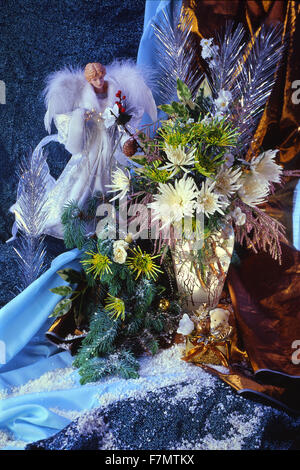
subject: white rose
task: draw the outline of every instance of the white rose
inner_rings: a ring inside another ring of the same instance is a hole
[[[188,335],[194,330],[195,326],[193,322],[192,322],[187,314],[184,314],[182,318],[179,323],[179,326],[177,330],[177,333],[184,335]]]
[[[132,233],[128,233],[124,240],[129,244],[132,243],[133,239],[133,235]]]
[[[128,247],[128,243],[124,240],[116,240],[113,244],[113,250],[115,250],[119,248],[127,249]]]
[[[119,264],[124,264],[126,260],[127,256],[127,253],[124,247],[120,246],[113,249],[113,261]]]

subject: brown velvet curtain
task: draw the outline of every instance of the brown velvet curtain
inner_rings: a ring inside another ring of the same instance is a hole
[[[214,373],[241,393],[252,393],[268,397],[292,409],[300,411],[300,365],[292,362],[293,342],[300,339],[300,266],[299,253],[290,246],[283,245],[283,264],[280,266],[266,254],[254,255],[248,251],[243,253],[240,268],[231,267],[228,276],[228,286],[235,313],[238,332],[244,348],[244,354],[240,354],[241,361],[248,354],[251,371],[237,367],[230,368],[230,374],[221,374],[204,365],[202,367]],[[300,77],[300,2],[291,0],[183,0],[184,9],[192,15],[194,39],[213,37],[228,20],[244,24],[250,35],[254,35],[262,24],[272,25],[281,22],[283,26],[283,40],[286,46],[283,57],[282,64],[277,73],[276,82],[256,131],[257,144],[265,149],[279,149],[278,162],[287,170],[300,168],[300,103],[293,102],[292,96],[295,91],[292,86]],[[284,187],[276,191],[266,207],[267,212],[281,221],[287,227],[287,237],[291,242],[293,193],[297,179],[290,179]],[[198,39],[194,46],[199,49],[197,66],[204,68]],[[233,344],[233,357],[238,362],[238,352]]]

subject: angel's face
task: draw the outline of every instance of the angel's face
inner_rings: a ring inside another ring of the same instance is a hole
[[[100,92],[104,91],[105,86],[105,82],[104,78],[105,74],[103,73],[104,74],[99,74],[90,80],[90,84],[93,86],[96,91],[96,92]]]

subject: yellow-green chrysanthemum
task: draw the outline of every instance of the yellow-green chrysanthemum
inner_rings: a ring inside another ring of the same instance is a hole
[[[119,298],[115,297],[108,293],[108,296],[105,301],[105,310],[108,311],[111,316],[116,318],[117,320],[120,316],[123,321],[125,318],[125,305],[123,300]]]
[[[161,255],[151,255],[146,252],[142,252],[141,248],[139,246],[130,250],[133,254],[133,256],[129,256],[126,263],[129,268],[135,273],[137,273],[135,280],[143,273],[149,280],[150,277],[155,280],[159,274],[157,273],[162,273],[158,265],[154,263],[154,259]]]
[[[109,266],[113,262],[105,255],[103,255],[99,252],[95,252],[91,251],[93,252],[85,252],[86,255],[90,255],[92,257],[91,258],[83,260],[80,262],[84,265],[86,273],[92,273],[95,279],[98,275],[100,278],[104,275],[102,274],[108,273],[112,274],[112,272]],[[88,268],[86,267],[89,266]]]

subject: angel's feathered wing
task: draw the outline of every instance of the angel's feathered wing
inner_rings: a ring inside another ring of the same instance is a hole
[[[55,72],[48,76],[47,81],[47,85],[44,91],[45,101],[47,110],[44,119],[45,128],[50,134],[51,130],[51,123],[56,113],[57,114],[61,114],[73,111],[77,106],[83,89],[86,83],[86,81],[82,70],[69,68],[64,68],[62,71]]]
[[[107,67],[107,75],[112,78],[119,84],[120,88],[126,95],[127,101],[135,106],[143,109],[150,117],[152,121],[157,121],[157,109],[150,87],[153,88],[153,83],[151,83],[151,74],[145,70],[142,71],[133,61],[126,60],[124,61],[116,61]]]
[[[47,85],[44,91],[45,101],[47,110],[44,119],[45,128],[50,134],[51,130],[51,122],[56,114],[63,114],[71,112],[76,108],[81,106],[89,109],[98,108],[98,103],[97,98],[92,88],[85,79],[83,70],[70,68],[65,67],[63,70],[52,73],[47,79]],[[137,66],[131,61],[116,61],[107,67],[107,78],[112,80],[126,95],[128,102],[141,109],[148,114],[154,122],[157,118],[157,108],[150,89],[146,83],[145,76]],[[116,98],[114,94],[116,90],[111,89],[110,104],[112,106]]]

